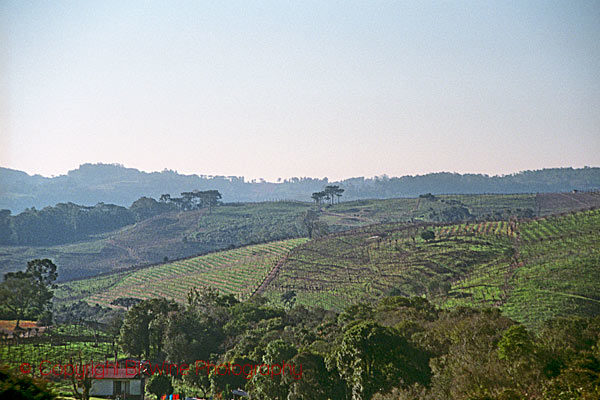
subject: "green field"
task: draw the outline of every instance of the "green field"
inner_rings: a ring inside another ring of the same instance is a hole
[[[578,315],[596,315],[600,310],[600,233],[600,211],[594,210],[559,216],[552,216],[530,221],[494,221],[454,224],[430,224],[410,225],[396,224],[378,225],[308,242],[292,251],[264,294],[276,303],[284,292],[294,290],[300,303],[338,309],[359,301],[376,299],[390,293],[412,296],[425,296],[442,307],[471,306],[496,306],[501,308],[507,316],[532,326],[555,316]],[[425,230],[434,230],[436,238],[430,241],[423,240],[419,233]]]
[[[427,213],[441,215],[440,210],[470,198],[469,207],[485,215],[497,213],[492,209],[513,211],[524,210],[515,205],[535,205],[543,195],[489,196],[442,196],[435,199],[403,199],[349,202],[322,209],[320,218],[341,231],[315,240],[293,239],[243,247],[149,267],[63,283],[55,294],[58,304],[84,299],[91,304],[108,305],[118,297],[165,297],[184,302],[191,287],[213,287],[224,293],[234,294],[240,299],[246,299],[257,291],[278,305],[283,292],[295,291],[298,303],[340,310],[349,304],[365,300],[370,301],[391,293],[407,296],[425,296],[443,308],[468,305],[501,307],[508,316],[532,326],[553,316],[574,314],[589,315],[596,313],[600,304],[595,293],[600,292],[598,274],[600,239],[597,233],[600,223],[599,210],[533,218],[461,222],[457,223],[427,222]],[[425,230],[434,230],[436,239],[427,241],[419,236]],[[379,223],[384,217],[403,222]],[[237,206],[230,211],[240,212],[248,206]],[[233,230],[242,229],[232,225]],[[273,269],[281,261],[279,268]]]
[[[593,316],[598,314],[600,307],[600,211],[578,213],[561,217],[550,217],[524,224],[519,227],[520,237],[516,246],[520,262],[508,282],[510,293],[502,307],[506,315],[530,324],[558,315],[564,316],[579,315]]]
[[[216,208],[210,213],[206,210],[165,213],[122,228],[116,231],[94,236],[87,241],[57,246],[0,246],[0,272],[24,268],[27,261],[37,258],[50,258],[59,266],[59,280],[63,281],[92,276],[131,267],[165,262],[165,258],[172,260],[248,245],[305,236],[301,223],[300,214],[310,208],[310,204],[297,202],[267,202],[263,203],[224,205]]]
[[[161,263],[166,259],[174,260],[242,246],[308,236],[302,221],[304,211],[317,208],[314,203],[290,201],[255,203],[230,203],[215,208],[210,212],[203,210],[164,213],[118,230],[91,237],[85,241],[57,246],[0,246],[0,273],[24,268],[27,261],[37,258],[51,258],[59,268],[59,280],[63,281],[94,276],[131,267]],[[450,222],[464,219],[477,220],[506,220],[513,216],[523,218],[584,209],[600,206],[600,193],[584,193],[477,195],[436,195],[433,199],[421,198],[404,198],[377,200],[360,200],[321,206],[319,219],[328,225],[329,232],[340,232],[374,224],[402,222]]]
[[[138,270],[69,282],[61,285],[55,294],[57,303],[80,300],[84,300],[91,304],[110,305],[111,301],[121,297],[133,297],[143,299],[163,297],[185,303],[189,291],[193,288],[201,289],[211,287],[224,294],[233,294],[240,300],[249,298],[280,260],[294,247],[305,242],[307,240],[301,238],[244,247],[150,267]]]
[[[27,363],[31,368],[31,375],[40,378],[40,366],[45,374],[49,373],[50,387],[62,398],[72,395],[72,385],[68,376],[60,375],[60,367],[56,368],[58,376],[51,375],[51,368],[57,364],[63,366],[72,363],[78,365],[92,362],[96,363],[113,362],[116,357],[120,359],[126,356],[107,333],[100,330],[95,330],[87,328],[82,325],[62,325],[45,331],[43,335],[15,341],[8,340],[4,337],[0,338],[0,361],[17,370],[22,363]]]
[[[444,210],[465,206],[468,196],[350,202],[323,208],[319,217],[331,227],[331,234],[315,239],[297,238],[250,245],[166,263],[61,283],[55,293],[55,305],[67,305],[80,300],[109,307],[117,298],[132,297],[143,299],[162,297],[184,303],[191,289],[216,288],[221,294],[232,294],[241,301],[262,294],[272,305],[283,306],[282,295],[293,291],[299,304],[341,311],[356,303],[419,302],[416,298],[408,300],[386,295],[416,296],[426,298],[437,307],[440,318],[436,323],[445,328],[446,318],[469,317],[470,310],[456,310],[463,306],[481,308],[498,307],[503,314],[537,332],[543,332],[542,323],[558,316],[598,316],[600,311],[600,209],[572,212],[554,215],[547,214],[549,199],[540,204],[541,195],[489,196],[486,201],[469,198],[468,211],[490,218],[457,222],[431,221],[448,215]],[[15,367],[26,361],[34,365],[45,359],[60,362],[81,355],[84,360],[104,360],[123,356],[115,344],[115,333],[106,329],[104,333],[81,325],[52,329],[40,336],[9,340],[7,335],[0,338],[0,358]],[[525,210],[516,206],[528,203],[544,215],[533,218],[518,218],[512,214]],[[57,392],[69,394],[68,380],[54,382]],[[407,307],[406,312],[415,313],[392,317],[408,321],[421,312]],[[308,312],[325,313],[318,309],[290,308],[289,313]],[[223,237],[244,227],[232,225],[230,231],[223,225]],[[359,318],[372,318],[364,304],[354,311],[367,313]],[[434,323],[426,318],[421,321],[424,330]],[[485,353],[484,359],[498,351],[493,343],[491,353]],[[433,232],[434,238],[424,239],[426,230]],[[259,324],[256,332],[263,332],[264,326]],[[233,225],[239,215],[229,220]],[[252,301],[237,306],[251,306]],[[503,323],[513,323],[502,316]],[[561,210],[565,202],[557,202]]]

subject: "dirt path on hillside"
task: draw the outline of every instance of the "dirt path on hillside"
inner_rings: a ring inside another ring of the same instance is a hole
[[[251,297],[257,296],[262,294],[277,275],[280,269],[287,260],[289,255],[289,253],[280,260],[277,263],[265,278],[261,284],[257,288],[250,296]]]
[[[561,195],[564,197],[565,197],[570,200],[580,204],[585,207],[589,207],[591,206],[590,204],[579,199],[575,196],[572,196],[568,194],[564,193],[558,193]]]
[[[525,261],[522,259],[520,251],[521,243],[521,238],[519,233],[513,240],[513,252],[512,261],[509,266],[508,270],[504,273],[504,284],[500,287],[501,291],[500,298],[501,296],[500,305],[506,304],[511,293],[514,288],[511,284],[513,278],[519,269],[525,266]],[[517,232],[519,229],[519,225],[514,222],[510,223],[513,232]]]
[[[353,219],[367,223],[372,223],[376,222],[373,219],[358,215],[351,214],[337,213],[327,211],[323,211],[321,215],[327,216],[331,216],[341,218],[342,220],[347,219]]]
[[[136,254],[135,250],[129,247],[126,247],[120,244],[113,239],[108,239],[107,243],[112,246],[122,250],[125,251],[130,258],[137,261],[138,262],[145,262]]]

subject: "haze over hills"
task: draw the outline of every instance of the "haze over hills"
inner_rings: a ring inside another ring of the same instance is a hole
[[[174,210],[166,203],[146,198],[136,201],[129,209],[119,206],[103,204],[92,207],[84,207],[69,203],[37,210],[29,210],[15,216],[0,213],[0,273],[21,270],[27,261],[37,258],[51,258],[59,265],[59,280],[68,280],[155,263],[248,245],[309,236],[315,237],[381,223],[451,222],[463,221],[523,219],[573,211],[600,208],[600,191],[571,193],[459,195],[423,195],[413,198],[382,199],[347,201],[332,205],[293,201],[221,204],[211,210],[203,208],[186,211]]]
[[[84,205],[94,205],[100,202],[126,206],[143,196],[158,198],[162,193],[178,193],[191,190],[219,189],[225,202],[254,202],[270,200],[293,200],[310,201],[310,193],[321,190],[324,185],[334,183],[343,187],[345,191],[343,200],[372,198],[414,197],[424,193],[446,194],[565,192],[575,190],[591,190],[600,188],[600,167],[570,168],[557,168],[528,171],[502,176],[490,176],[482,174],[461,174],[446,172],[432,173],[424,175],[395,177],[352,178],[330,183],[327,178],[290,178],[277,183],[256,180],[248,181],[239,176],[184,175],[171,170],[149,173],[115,164],[83,164],[77,169],[70,171],[65,175],[49,178],[0,167],[0,209],[9,209],[14,214],[31,207],[41,208],[63,202],[71,202]]]
[[[288,400],[600,400],[600,16],[600,1],[326,1],[322,2],[178,1],[127,2],[118,0],[66,2],[1,0],[0,5],[0,375],[0,398],[145,400],[150,398]]]
[[[419,296],[447,309],[461,306],[499,307],[507,316],[533,327],[550,318],[558,316],[596,316],[600,310],[598,254],[600,210],[596,209],[527,220],[515,219],[477,222],[441,223],[422,222],[411,224],[404,223],[376,224],[314,239],[294,239],[240,248],[189,259],[134,270],[118,271],[98,277],[62,283],[57,295],[60,302],[83,300],[108,306],[119,297],[131,296],[143,299],[165,296],[185,303],[189,289],[211,287],[244,300],[255,294],[262,294],[276,304],[281,304],[284,293],[291,292],[299,304],[342,310],[351,304],[363,301],[368,303],[391,294],[408,297]],[[421,234],[427,231],[435,232],[426,240]]]

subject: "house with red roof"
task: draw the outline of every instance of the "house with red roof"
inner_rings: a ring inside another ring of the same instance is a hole
[[[138,361],[126,362],[124,360],[116,364],[108,362],[96,366],[90,375],[92,382],[89,392],[90,396],[111,398],[115,399],[118,395],[121,399],[143,400],[144,395],[145,375],[132,365],[139,365]]]

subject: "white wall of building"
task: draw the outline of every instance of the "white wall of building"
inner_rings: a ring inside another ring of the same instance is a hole
[[[113,395],[113,379],[96,379],[92,381],[92,385],[90,389],[90,395],[99,396],[104,396]]]

